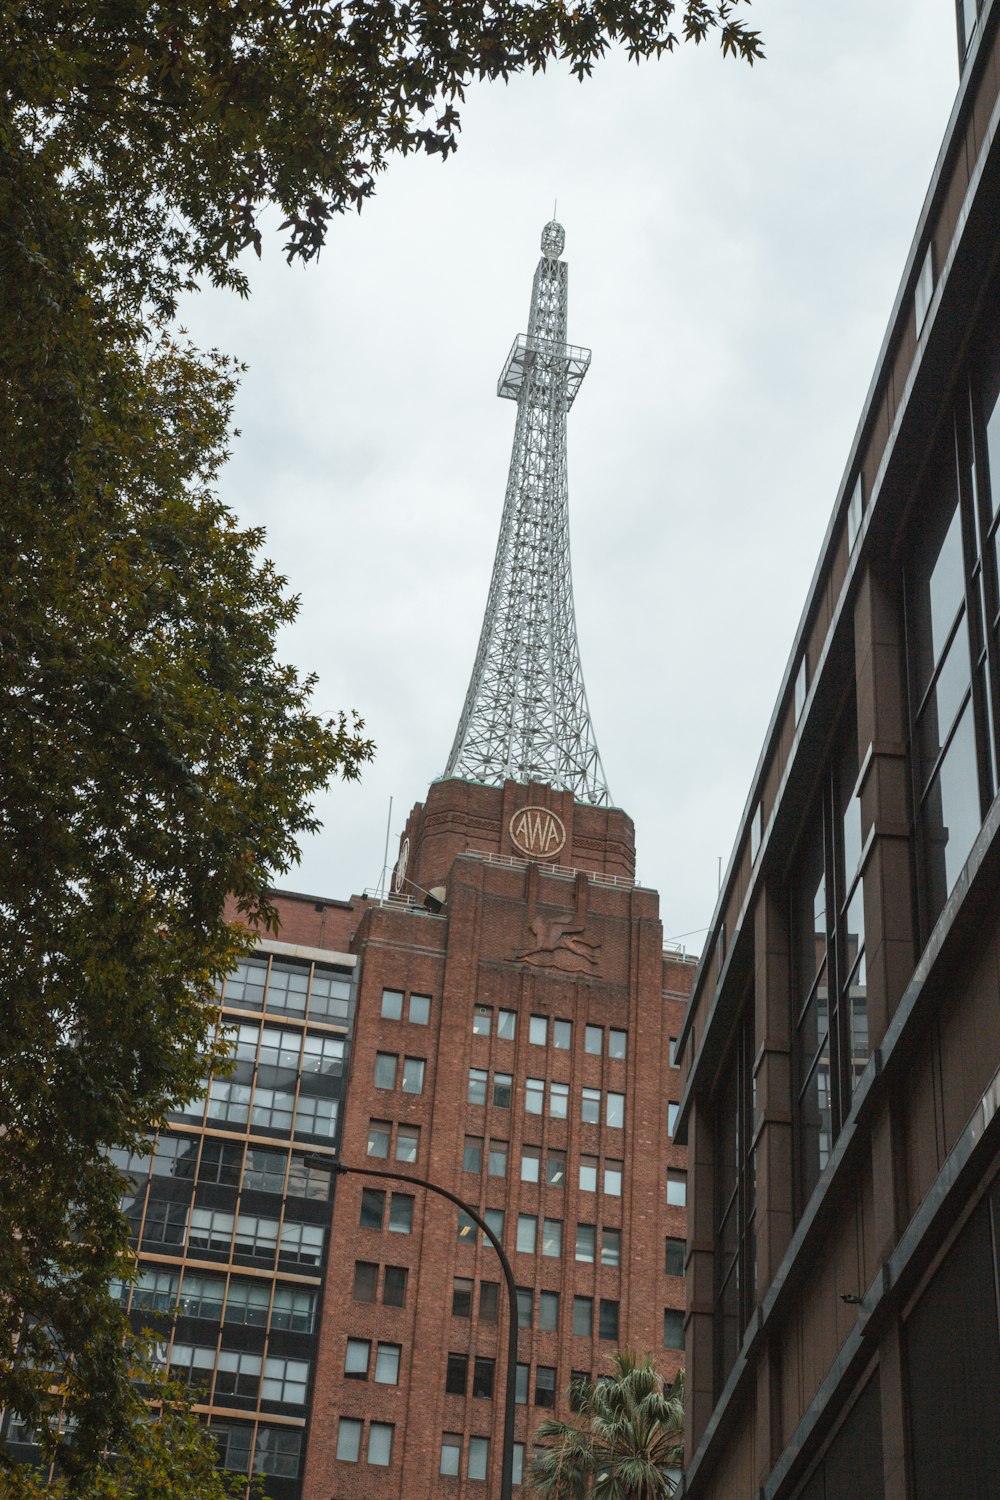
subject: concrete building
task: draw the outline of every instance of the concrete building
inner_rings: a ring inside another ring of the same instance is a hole
[[[687,1500],[976,1500],[1000,1495],[1000,1186],[1000,858],[998,780],[1000,705],[1000,289],[997,228],[1000,223],[1000,6],[959,0],[960,85],[746,807],[679,1043],[684,1083],[677,1138],[688,1144],[691,1193],[687,1263]]]

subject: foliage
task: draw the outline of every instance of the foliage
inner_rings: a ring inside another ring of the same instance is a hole
[[[268,883],[295,858],[297,835],[316,826],[310,798],[336,771],[353,778],[371,751],[358,722],[323,722],[309,710],[310,682],[274,660],[275,634],[296,612],[279,576],[257,556],[261,533],[240,530],[212,487],[226,455],[236,369],[220,355],[200,356],[181,339],[143,331],[98,294],[102,267],[66,196],[53,190],[42,162],[0,138],[0,501],[3,517],[0,581],[0,687],[5,741],[0,782],[0,1401],[38,1428],[45,1422],[54,1378],[78,1427],[64,1466],[69,1479],[93,1464],[106,1443],[123,1444],[135,1410],[126,1370],[125,1321],[107,1286],[127,1262],[126,1226],[117,1209],[122,1183],[105,1152],[146,1138],[174,1102],[191,1097],[222,1045],[215,1040],[215,982],[247,944],[246,931],[221,919],[227,892],[249,922],[271,923]]]
[[[665,1500],[674,1491],[666,1471],[683,1465],[684,1372],[668,1387],[649,1356],[641,1359],[627,1350],[614,1356],[612,1376],[595,1381],[581,1380],[570,1389],[574,1417],[568,1422],[553,1418],[542,1421],[535,1436],[545,1451],[532,1460],[529,1478],[531,1488],[551,1500]]]
[[[247,1476],[219,1470],[216,1443],[210,1433],[193,1412],[190,1392],[152,1368],[149,1351],[139,1340],[131,1345],[134,1409],[119,1448],[113,1454],[101,1455],[87,1476],[86,1500],[234,1500],[247,1490]],[[56,1454],[47,1427],[39,1429],[42,1451],[37,1468],[27,1462],[15,1463],[8,1453],[0,1452],[0,1500],[70,1500],[77,1491],[73,1479],[57,1471],[50,1474],[50,1463]],[[263,1489],[256,1479],[251,1490],[252,1500],[259,1500]]]
[[[760,37],[740,15],[750,0],[522,0],[166,0],[154,6],[135,0],[98,0],[83,7],[65,0],[0,0],[0,89],[9,103],[11,137],[41,159],[103,251],[103,272],[119,295],[167,311],[192,274],[246,289],[233,255],[250,244],[260,250],[259,209],[268,202],[281,208],[289,258],[309,259],[320,251],[332,215],[362,206],[389,154],[421,150],[446,157],[455,147],[465,89],[476,79],[503,79],[559,61],[583,79],[613,44],[640,60],[716,35],[724,52],[752,62],[762,54]]]

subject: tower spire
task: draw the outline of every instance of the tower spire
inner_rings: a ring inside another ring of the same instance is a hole
[[[565,419],[590,364],[590,350],[567,344],[568,266],[560,257],[566,240],[562,226],[552,219],[541,232],[541,256],[534,274],[528,332],[516,338],[498,382],[497,395],[516,401],[518,410],[501,528],[480,640],[467,695],[445,775],[498,786],[506,780],[537,781],[571,792],[581,803],[608,804],[610,798],[590,719],[579,656],[571,580]]]

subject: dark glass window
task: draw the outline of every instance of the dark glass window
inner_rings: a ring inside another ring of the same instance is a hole
[[[353,1300],[364,1303],[374,1303],[376,1299],[376,1292],[379,1267],[377,1263],[358,1261],[355,1265],[355,1270],[353,1288]]]
[[[412,1224],[414,1200],[412,1196],[401,1194],[395,1192],[391,1194],[388,1227],[391,1232],[410,1234],[412,1230]]]
[[[360,1220],[360,1226],[381,1230],[384,1216],[386,1195],[384,1191],[366,1188],[362,1190]]]
[[[539,1292],[539,1303],[538,1326],[541,1331],[554,1331],[558,1330],[559,1314],[559,1293],[554,1291],[543,1291]]]
[[[384,1274],[383,1295],[383,1304],[387,1306],[397,1306],[401,1307],[405,1305],[408,1271],[407,1267],[400,1267],[392,1265],[386,1265]]]
[[[301,1459],[302,1432],[281,1428],[270,1428],[262,1426],[258,1428],[254,1454],[254,1472],[293,1480],[298,1477]]]
[[[471,1318],[474,1283],[471,1278],[454,1278],[453,1283],[452,1315],[457,1317]]]
[[[617,1341],[619,1334],[619,1301],[601,1299],[599,1311],[599,1338]]]
[[[667,1238],[665,1242],[665,1271],[668,1276],[684,1276],[685,1248],[685,1241],[673,1238]]]
[[[529,1364],[518,1363],[516,1367],[515,1396],[516,1404],[526,1404],[528,1399],[529,1379]]]
[[[449,1353],[447,1360],[445,1389],[448,1394],[466,1395],[468,1376],[468,1358],[467,1354]]]
[[[683,1350],[684,1346],[684,1312],[667,1308],[664,1312],[664,1331],[663,1340],[665,1348]]]
[[[478,1174],[482,1172],[483,1138],[475,1136],[466,1136],[464,1140],[463,1163],[463,1170]]]
[[[495,1361],[491,1358],[477,1356],[474,1361],[472,1393],[474,1398],[493,1399]]]
[[[555,1407],[556,1385],[556,1367],[547,1367],[539,1365],[536,1369],[535,1398],[535,1405],[544,1408],[551,1408]]]
[[[533,1319],[533,1289],[520,1287],[516,1291],[517,1301],[517,1311],[518,1327],[531,1329]]]
[[[499,1293],[499,1283],[484,1281],[480,1283],[479,1318],[481,1322],[497,1323],[498,1319]]]
[[[590,1338],[593,1330],[593,1298],[585,1296],[573,1296],[573,1334]]]

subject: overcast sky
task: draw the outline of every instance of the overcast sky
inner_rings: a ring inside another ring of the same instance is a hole
[[[335,223],[318,266],[288,269],[272,231],[249,301],[205,293],[183,309],[192,333],[249,361],[236,415],[241,431],[222,491],[243,521],[267,526],[267,550],[302,601],[298,622],[280,639],[283,657],[318,675],[317,707],[361,711],[379,752],[360,785],[336,785],[318,804],[324,826],[282,885],[337,898],[379,884],[391,795],[392,862],[405,815],[446,763],[474,658],[501,514],[516,409],[494,392],[512,338],[525,329],[540,231],[557,197],[570,269],[569,340],[593,348],[592,366],[568,421],[574,583],[582,661],[594,726],[613,797],[636,821],[639,880],[660,890],[665,933],[697,952],[716,899],[719,855],[726,864],[958,80],[952,0],[758,0],[754,12],[769,58],[751,70],[704,46],[638,68],[615,56],[582,85],[558,72],[470,91],[457,156],[394,161],[363,214]]]

